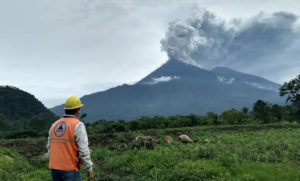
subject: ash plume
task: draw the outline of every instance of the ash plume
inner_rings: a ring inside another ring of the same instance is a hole
[[[247,67],[246,69],[269,66],[274,68],[282,66],[285,63],[294,63],[300,66],[299,61],[300,55],[296,53],[299,49],[300,41],[300,34],[297,27],[298,23],[298,18],[295,14],[284,12],[277,12],[270,14],[262,12],[255,16],[247,19],[237,19],[225,20],[206,10],[200,10],[192,17],[187,19],[174,21],[170,23],[167,31],[165,37],[161,40],[162,50],[167,52],[170,59],[178,59],[187,63],[199,66],[205,68],[212,68],[218,66],[226,66],[236,68]]]

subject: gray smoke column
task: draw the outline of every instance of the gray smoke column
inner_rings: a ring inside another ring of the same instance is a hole
[[[297,50],[300,44],[300,34],[296,27],[298,18],[296,15],[284,12],[278,12],[271,14],[261,13],[254,17],[246,19],[234,19],[226,21],[210,12],[205,10],[199,10],[199,12],[187,19],[171,22],[165,37],[161,40],[162,50],[167,52],[170,59],[178,59],[187,63],[199,66],[205,68],[212,68],[216,66],[226,66],[236,68],[247,66],[256,66],[258,63],[262,65],[271,63],[275,64],[280,62],[279,57],[286,57],[287,61],[294,62],[300,58],[298,53],[296,58],[289,55],[296,55],[295,51]]]

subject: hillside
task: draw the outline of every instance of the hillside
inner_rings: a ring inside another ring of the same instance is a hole
[[[166,116],[180,114],[205,114],[208,112],[220,113],[231,108],[240,109],[245,106],[250,107],[259,99],[272,103],[283,104],[285,100],[278,95],[278,89],[280,85],[259,77],[235,71],[224,67],[215,69],[211,71],[205,70],[195,66],[184,63],[178,60],[170,60],[134,85],[121,85],[103,92],[99,92],[81,97],[85,105],[82,111],[88,114],[87,121],[92,122],[102,119],[115,120],[121,119],[130,120],[143,116],[152,116],[157,115]],[[51,109],[56,115],[63,115],[63,106],[61,105]]]
[[[54,116],[52,112],[47,109],[43,104],[32,95],[15,87],[7,86],[1,86],[0,89],[0,114],[11,120],[22,119],[29,119],[33,117],[34,116],[41,114],[52,117]]]
[[[31,94],[14,87],[8,86],[1,86],[0,89],[0,137],[16,138],[25,137],[32,137],[46,135],[48,130],[51,125],[57,118],[54,114],[50,111],[38,100]]]

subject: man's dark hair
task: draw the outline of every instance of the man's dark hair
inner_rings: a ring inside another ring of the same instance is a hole
[[[78,110],[81,108],[77,108],[75,109],[65,109],[65,114],[72,115],[74,115],[77,111]]]

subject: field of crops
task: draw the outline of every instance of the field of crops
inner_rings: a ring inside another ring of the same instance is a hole
[[[172,180],[243,180],[268,180],[272,181],[295,180],[300,180],[300,125],[296,124],[278,124],[274,125],[225,126],[182,128],[170,129],[150,130],[109,134],[93,135],[90,136],[90,148],[93,150],[92,157],[94,164],[95,176],[95,180],[159,180],[163,181]],[[0,175],[1,181],[17,181],[21,180],[30,181],[46,181],[50,180],[50,172],[47,168],[47,159],[45,155],[46,138],[40,138],[38,139],[8,140],[0,140]],[[157,144],[153,150],[149,150],[145,148],[139,149],[132,149],[132,141],[139,136],[150,136],[156,140]],[[178,135],[183,133],[189,135],[194,141],[194,143],[183,144],[178,139]],[[165,143],[163,138],[167,135],[173,137],[174,141],[171,143]],[[120,143],[126,143],[128,146],[118,150]],[[84,170],[82,170],[84,181],[86,178]]]

